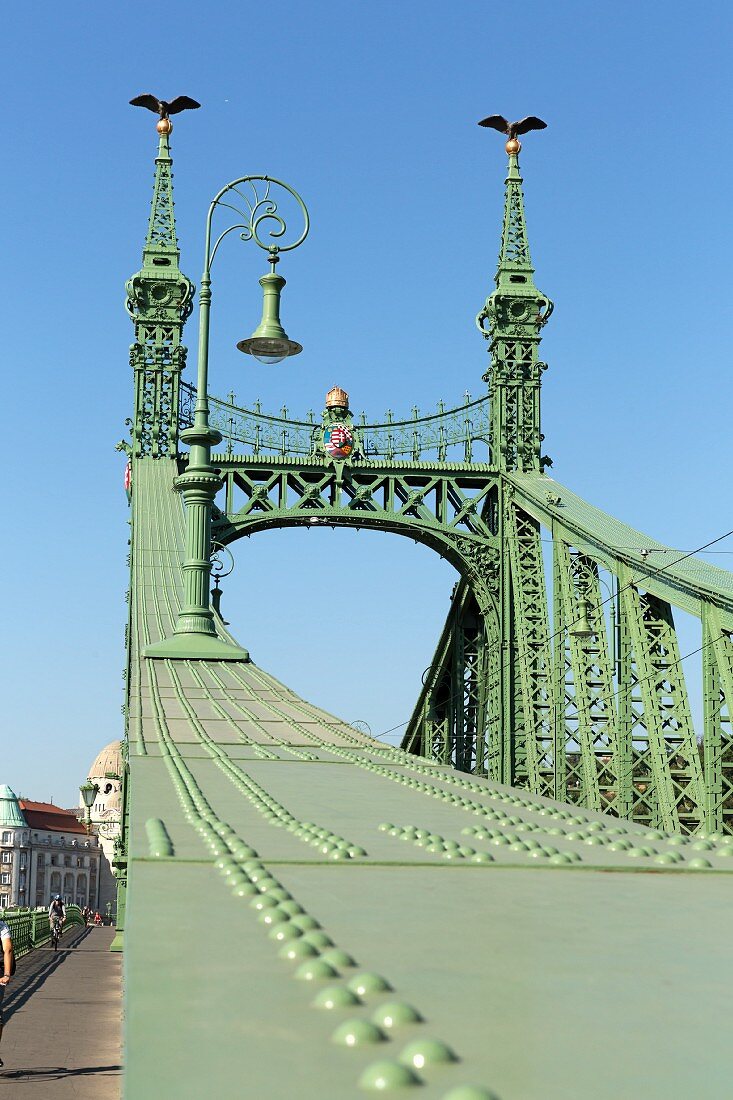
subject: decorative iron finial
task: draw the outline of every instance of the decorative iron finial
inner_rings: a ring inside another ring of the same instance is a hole
[[[509,139],[506,144],[506,152],[510,155],[516,155],[521,149],[521,144],[517,138],[517,134],[523,134],[533,130],[540,130],[546,128],[547,124],[536,116],[528,116],[517,122],[510,123],[501,115],[491,115],[477,123],[483,127],[489,127],[507,135]]]
[[[156,128],[160,134],[170,134],[173,128],[168,115],[179,113],[188,109],[198,109],[201,105],[189,96],[179,96],[171,101],[160,100],[151,94],[143,94],[130,100],[130,105],[147,108],[160,116]]]

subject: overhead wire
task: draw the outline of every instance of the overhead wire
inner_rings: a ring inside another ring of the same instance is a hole
[[[694,550],[683,553],[674,561],[658,567],[651,567],[656,574],[664,573],[688,558],[704,552],[708,547],[714,545],[733,534],[732,530],[713,539]],[[552,642],[561,635],[565,635],[581,618],[577,618],[569,623],[565,623],[547,638],[543,644],[535,650],[525,650],[516,655],[515,659],[531,655],[535,656],[550,648]],[[622,592],[638,585],[638,579],[632,579],[594,606],[600,608],[619,598]],[[716,638],[712,638],[697,648],[680,657],[666,667],[670,670],[715,643]],[[622,693],[622,688],[617,688],[609,695],[598,697],[600,702],[612,702]],[[380,739],[410,723],[409,719],[376,736],[376,739]],[[655,674],[648,674],[635,680],[637,686],[653,678]],[[565,540],[539,539],[540,542],[569,545]],[[639,551],[639,547],[630,547],[616,546],[613,550],[632,549]],[[452,703],[456,697],[452,693],[445,702]],[[500,670],[502,674],[510,668],[506,663]],[[675,552],[661,548],[657,548],[657,552]],[[644,568],[649,569],[649,563],[644,562]],[[648,552],[654,552],[653,548]]]

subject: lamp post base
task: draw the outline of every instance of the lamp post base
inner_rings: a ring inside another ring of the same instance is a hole
[[[251,657],[246,649],[231,644],[214,635],[199,633],[176,634],[143,649],[143,656],[150,658],[167,659],[182,659],[223,660],[249,662]]]

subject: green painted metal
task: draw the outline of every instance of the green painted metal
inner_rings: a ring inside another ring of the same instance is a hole
[[[434,458],[441,462],[466,462],[481,461],[488,456],[489,402],[487,395],[474,400],[467,391],[462,405],[448,409],[439,401],[437,413],[421,416],[417,406],[412,407],[412,417],[400,420],[388,409],[381,422],[368,423],[364,412],[354,421],[363,457],[389,460],[406,457],[415,460]],[[257,455],[265,453],[284,456],[309,456],[317,452],[321,426],[311,409],[305,420],[297,421],[289,417],[285,407],[279,416],[263,413],[258,401],[250,408],[241,408],[235,404],[233,395],[225,401],[209,395],[210,422],[226,442],[227,454],[235,451]],[[183,381],[181,385],[180,425],[187,428],[192,422],[197,388]]]
[[[49,941],[51,937],[48,915],[47,911],[27,908],[0,910],[0,917],[8,925],[11,935],[15,956],[19,958]],[[85,924],[79,906],[69,905],[66,908],[66,924],[62,932],[67,932],[71,927]]]
[[[517,159],[510,160],[497,287],[481,317],[490,338],[491,462],[476,462],[473,449],[487,434],[468,398],[461,440],[460,410],[369,425],[342,408],[296,421],[221,402],[220,415],[232,420],[224,454],[210,453],[222,420],[209,419],[206,386],[198,384],[193,426],[187,427],[185,390],[173,447],[135,442],[167,437],[154,399],[135,399],[122,836],[115,859],[126,962],[126,1095],[227,1096],[232,1089],[262,1096],[344,1097],[417,1086],[428,1100],[451,1096],[567,1100],[569,1065],[575,1094],[609,1099],[642,1085],[650,1100],[700,1093],[699,1065],[706,1062],[711,1095],[724,1095],[728,1080],[724,958],[733,879],[732,813],[733,578],[671,551],[594,509],[541,472],[538,337],[551,307],[533,283]],[[366,527],[415,539],[449,558],[461,575],[402,750],[381,744],[300,697],[248,660],[228,659],[237,643],[199,583],[211,570],[207,513],[216,543],[227,544],[266,528],[320,524]],[[692,729],[671,609],[675,606],[703,618],[705,693],[704,765]],[[171,647],[171,636],[193,608],[208,610],[212,651]],[[659,1033],[673,1034],[691,1001],[706,1011],[686,1015],[686,1041],[656,1059]],[[351,452],[332,456],[323,433],[337,422],[352,435]],[[602,1050],[598,1014],[588,1010],[587,988],[603,988]],[[143,294],[154,285],[151,260],[135,325],[153,324]],[[545,533],[552,541],[551,601],[545,571]],[[690,948],[689,928],[705,925],[701,949]],[[191,949],[201,940],[201,913],[206,912],[206,951]],[[177,451],[183,431],[192,444],[190,457]],[[173,215],[165,224],[172,267]]]
[[[484,378],[489,384],[490,416],[490,450],[492,461],[500,470],[539,470],[541,465],[540,395],[541,377],[546,365],[538,360],[540,332],[552,313],[553,303],[535,287],[526,227],[522,186],[517,154],[511,154],[505,186],[504,216],[499,261],[495,279],[496,287],[477,316],[477,325],[490,343],[491,364]]]
[[[0,786],[0,826],[16,828],[20,828],[27,827],[27,823],[20,808],[19,802],[17,797],[10,787],[6,783]]]
[[[703,619],[703,687],[705,712],[703,752],[704,756],[704,783],[706,799],[705,824],[709,831],[733,832],[733,728],[731,709],[733,705],[733,644],[729,633],[721,629],[719,611],[713,604],[705,608]]]
[[[221,483],[218,471],[211,463],[211,448],[222,440],[221,434],[209,425],[208,372],[211,296],[211,267],[223,239],[236,230],[243,241],[251,240],[267,251],[271,263],[276,263],[280,252],[291,250],[301,244],[309,231],[309,217],[301,198],[286,184],[266,176],[242,176],[223,187],[210,203],[206,221],[204,263],[199,296],[199,326],[197,396],[192,426],[181,431],[180,438],[189,445],[188,464],[174,484],[185,502],[187,518],[187,554],[184,566],[185,601],[178,615],[174,635],[151,646],[147,655],[151,657],[181,659],[193,658],[231,660],[248,660],[248,652],[241,647],[228,644],[218,635],[210,605],[211,546],[211,521],[213,502]],[[281,187],[296,199],[303,213],[305,225],[299,237],[289,245],[265,243],[259,233],[269,225],[271,238],[279,238],[286,232],[286,226],[270,193],[271,183]],[[213,218],[218,209],[234,210],[240,219],[222,231],[212,245]],[[255,185],[265,182],[265,193],[260,196]],[[252,188],[253,198],[241,190],[243,184]],[[267,277],[283,283],[279,276]]]
[[[186,361],[186,349],[181,340],[183,326],[192,309],[194,285],[179,269],[179,251],[175,229],[172,162],[167,134],[161,134],[155,166],[154,189],[142,267],[127,283],[127,308],[135,327],[135,338],[130,350],[130,362],[134,372],[133,456],[172,457],[177,454],[179,431],[178,421],[180,376]]]

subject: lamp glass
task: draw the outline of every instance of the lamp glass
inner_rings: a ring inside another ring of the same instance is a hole
[[[81,785],[79,789],[85,806],[87,809],[91,809],[99,789],[98,785],[89,781]]]
[[[291,356],[298,354],[302,351],[302,346],[293,340],[269,337],[254,336],[236,343],[237,348],[244,353],[251,355],[263,364],[270,365],[278,363]]]

